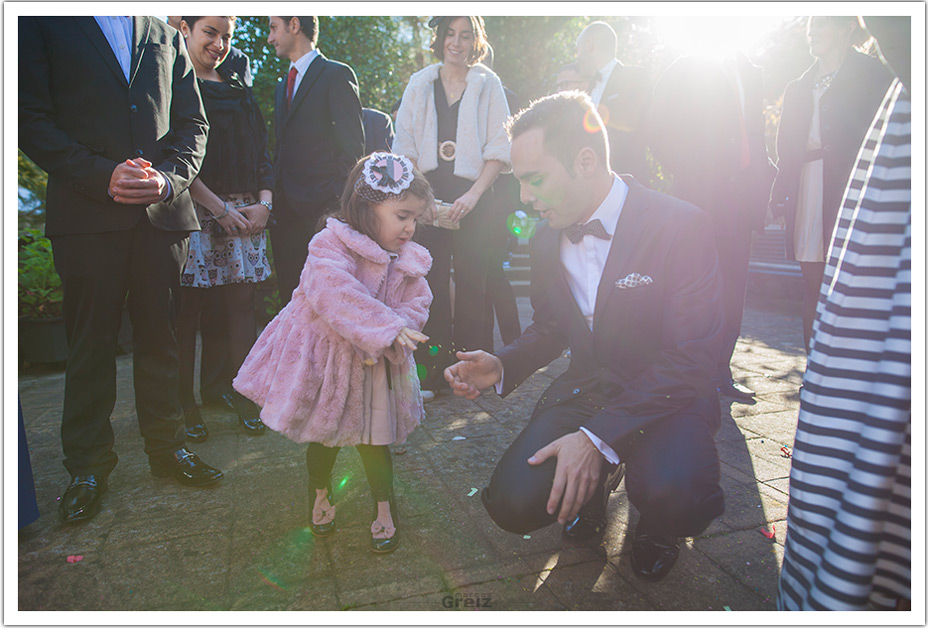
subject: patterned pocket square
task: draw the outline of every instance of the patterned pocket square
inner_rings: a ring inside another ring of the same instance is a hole
[[[619,289],[628,289],[651,285],[653,283],[653,279],[649,276],[636,273],[632,273],[620,280],[616,281],[615,286]]]

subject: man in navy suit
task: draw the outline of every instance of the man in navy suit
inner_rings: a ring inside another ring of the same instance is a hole
[[[151,17],[19,17],[19,139],[22,150],[48,173],[46,232],[52,243],[55,265],[64,286],[63,314],[69,346],[61,433],[65,462],[72,480],[59,505],[59,517],[66,523],[86,520],[98,513],[109,475],[117,463],[110,417],[116,398],[116,339],[125,302],[133,327],[133,362],[136,411],[152,473],[198,487],[217,482],[223,475],[184,448],[184,420],[178,393],[178,353],[173,324],[180,275],[187,252],[188,233],[199,228],[188,187],[198,173],[205,150],[208,127],[192,66],[179,32]]]
[[[268,40],[278,56],[291,62],[287,77],[278,84],[275,95],[275,125],[277,144],[275,159],[276,182],[274,195],[276,224],[270,228],[281,306],[289,302],[292,292],[297,286],[307,253],[307,246],[321,217],[336,208],[349,171],[363,154],[365,141],[357,77],[349,66],[326,58],[317,48],[318,20],[316,16],[270,16]]]
[[[632,177],[615,175],[609,168],[609,149],[600,119],[589,96],[576,90],[542,98],[509,122],[513,173],[520,182],[521,197],[545,218],[532,242],[532,284],[533,322],[519,338],[494,355],[481,351],[457,353],[460,360],[444,372],[455,393],[473,399],[491,385],[503,396],[570,347],[570,366],[542,395],[527,426],[501,458],[481,498],[491,517],[501,528],[521,534],[557,521],[565,525],[564,536],[577,539],[598,535],[605,526],[608,494],[617,485],[624,468],[629,499],[640,513],[631,552],[635,573],[653,581],[665,577],[677,558],[680,537],[699,535],[724,509],[714,435],[720,425],[720,407],[710,374],[719,354],[722,329],[721,281],[709,217],[695,206],[645,188]]]

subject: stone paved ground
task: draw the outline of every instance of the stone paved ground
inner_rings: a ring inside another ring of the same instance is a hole
[[[798,303],[768,290],[752,292],[733,364],[736,378],[758,391],[756,404],[744,405],[722,397],[722,426],[718,435],[727,512],[699,537],[687,540],[674,571],[661,583],[649,584],[632,575],[626,546],[638,515],[629,509],[622,485],[609,501],[611,520],[601,546],[565,545],[556,525],[524,537],[497,530],[484,512],[477,492],[487,481],[496,460],[520,430],[541,390],[567,366],[563,357],[535,375],[504,401],[492,393],[475,401],[443,396],[427,406],[427,419],[411,437],[406,455],[394,457],[403,543],[392,556],[373,556],[367,548],[371,501],[356,451],[344,450],[336,466],[339,530],[332,538],[315,540],[307,530],[308,502],[303,448],[274,433],[255,438],[244,435],[233,416],[219,410],[204,411],[211,439],[193,448],[203,459],[225,471],[226,477],[215,489],[195,490],[150,475],[135,420],[131,382],[131,355],[118,358],[118,400],[112,416],[120,462],[112,474],[102,513],[89,523],[64,528],[56,518],[56,500],[69,481],[62,463],[58,433],[64,374],[53,369],[35,367],[20,373],[19,387],[33,463],[41,518],[18,534],[18,610],[441,610],[479,604],[494,610],[773,610],[783,547],[790,462],[779,449],[792,444],[804,365]],[[519,298],[524,320],[531,316],[528,300]],[[776,528],[772,540],[760,532]]]

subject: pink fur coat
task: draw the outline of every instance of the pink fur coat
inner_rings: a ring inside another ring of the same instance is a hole
[[[292,299],[263,331],[233,381],[233,388],[262,407],[260,417],[266,425],[297,442],[317,442],[327,446],[351,446],[361,443],[364,408],[364,358],[385,358],[391,374],[397,414],[397,442],[404,442],[408,434],[417,426],[424,414],[414,359],[411,350],[398,351],[392,344],[401,328],[423,329],[433,297],[424,277],[432,263],[427,249],[411,241],[403,245],[388,275],[390,255],[373,240],[334,218],[329,218],[325,228],[309,242],[307,259]],[[384,303],[377,299],[383,281],[387,280]]]

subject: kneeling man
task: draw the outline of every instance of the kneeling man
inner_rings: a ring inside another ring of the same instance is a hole
[[[544,221],[532,241],[532,286],[533,322],[518,339],[494,355],[482,351],[458,352],[459,361],[444,372],[455,393],[473,400],[491,385],[503,396],[570,347],[571,365],[542,395],[527,426],[502,456],[481,499],[493,520],[504,529],[522,534],[559,521],[567,537],[579,539],[601,534],[606,522],[606,500],[625,472],[627,494],[640,515],[630,555],[637,575],[655,581],[667,574],[677,558],[680,537],[699,535],[724,510],[719,461],[714,439],[721,420],[718,396],[711,379],[720,349],[722,327],[721,280],[709,216],[693,205],[648,189],[629,176],[620,177],[610,171],[608,147],[602,121],[586,93],[565,91],[537,101],[509,121],[513,171],[520,183],[522,200],[539,211]]]

